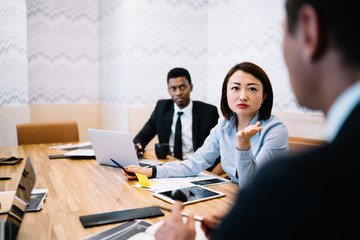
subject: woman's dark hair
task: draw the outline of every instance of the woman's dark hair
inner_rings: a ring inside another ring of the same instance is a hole
[[[227,99],[227,86],[229,79],[236,71],[241,70],[252,75],[262,82],[263,88],[263,96],[267,96],[266,97],[261,106],[259,110],[259,120],[265,120],[270,118],[272,109],[273,101],[273,93],[271,84],[269,79],[267,75],[264,70],[255,64],[248,62],[244,62],[239,64],[238,64],[231,68],[227,74],[223,82],[222,89],[221,104],[221,111],[224,117],[229,120],[233,113],[229,106]]]

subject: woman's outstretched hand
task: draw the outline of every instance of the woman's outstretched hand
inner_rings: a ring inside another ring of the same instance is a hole
[[[237,149],[241,151],[250,149],[251,145],[250,142],[250,138],[254,136],[254,135],[262,130],[262,127],[260,127],[260,123],[258,120],[255,125],[251,125],[247,127],[244,129],[238,131],[236,135],[237,136],[237,140],[236,145]]]

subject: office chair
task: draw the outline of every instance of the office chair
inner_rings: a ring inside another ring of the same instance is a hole
[[[311,139],[296,137],[289,137],[289,156],[292,156],[298,154],[302,152],[308,151],[322,146],[326,144],[326,140]]]
[[[79,141],[79,137],[78,128],[77,122],[71,121],[66,122],[54,122],[38,123],[20,124],[16,125],[17,133],[18,145],[31,144],[48,143],[71,142],[75,142]]]
[[[311,139],[296,137],[289,137],[289,151],[288,155],[290,156],[294,156],[294,155],[320,147],[326,144],[326,140]],[[211,172],[222,177],[230,179],[224,171],[221,166],[221,162],[215,166],[215,167]]]

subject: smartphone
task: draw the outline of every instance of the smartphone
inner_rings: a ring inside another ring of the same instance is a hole
[[[122,169],[130,176],[136,176],[135,173],[131,172],[129,172],[121,165],[116,161],[114,159],[110,159],[112,162]]]
[[[223,180],[218,178],[215,178],[211,179],[207,179],[194,181],[190,182],[196,185],[203,185],[201,186],[212,185],[221,183],[225,183],[226,181],[227,180]]]

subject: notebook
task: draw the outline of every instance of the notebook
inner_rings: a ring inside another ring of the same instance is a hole
[[[9,240],[16,239],[23,218],[26,211],[27,206],[29,203],[30,195],[35,183],[36,179],[36,174],[30,158],[28,157],[17,188],[15,195],[8,206],[6,206],[6,198],[5,194],[3,199],[0,194],[0,201],[2,206],[0,210],[0,240],[4,240],[5,239]]]
[[[118,167],[109,159],[113,159],[123,166],[134,165],[146,166],[163,164],[161,161],[144,159],[138,159],[132,138],[130,133],[126,132],[113,131],[107,130],[91,129],[87,130],[95,156],[95,157],[99,164],[108,165]]]

